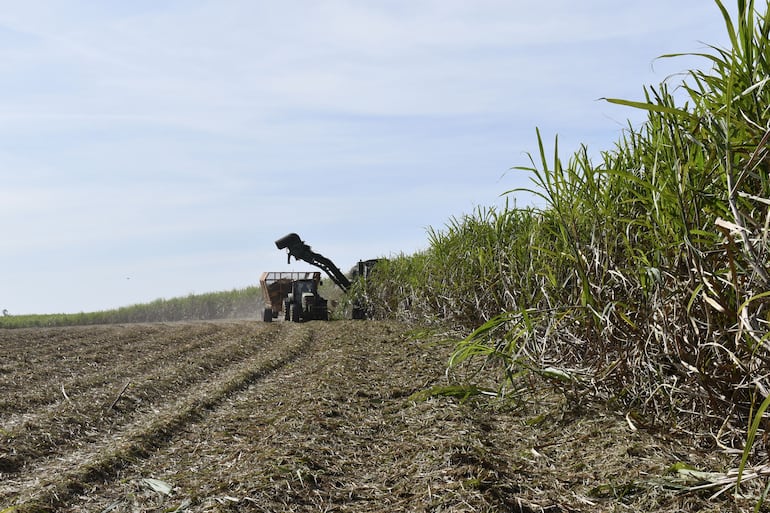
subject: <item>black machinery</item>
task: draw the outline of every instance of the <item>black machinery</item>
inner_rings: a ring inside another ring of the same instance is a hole
[[[330,259],[314,251],[295,233],[291,233],[275,241],[277,249],[286,249],[288,253],[287,263],[291,263],[291,257],[306,262],[323,270],[335,284],[345,292],[349,291],[352,285],[350,280]],[[287,320],[328,320],[328,314],[327,301],[318,294],[316,282],[314,287],[303,292],[293,291],[286,300],[284,310]],[[367,278],[378,259],[372,259],[358,262],[358,276]],[[367,317],[365,309],[354,304],[352,315],[353,319],[363,319]],[[293,285],[293,288],[307,289],[309,283]]]

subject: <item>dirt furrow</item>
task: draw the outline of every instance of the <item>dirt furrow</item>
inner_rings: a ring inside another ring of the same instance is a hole
[[[119,370],[104,369],[102,374],[69,390],[70,397],[60,397],[57,402],[31,412],[22,411],[13,415],[3,414],[0,426],[0,469],[10,473],[19,470],[22,465],[30,465],[40,457],[57,457],[77,447],[117,430],[135,417],[150,414],[171,395],[178,395],[179,390],[194,387],[212,373],[243,358],[270,343],[270,333],[276,330],[254,330],[254,323],[221,325],[216,333],[208,327],[198,325],[166,331],[164,341],[144,341],[148,345],[178,345],[179,333],[186,333],[184,345],[198,349],[192,354],[169,362],[164,358],[156,358],[149,364],[140,341],[126,354]],[[131,365],[132,358],[140,362],[137,367],[145,372],[130,372],[135,366]],[[116,398],[121,398],[114,409],[110,406]],[[116,396],[126,384],[125,394]],[[1,451],[3,446],[10,446],[13,450]],[[256,331],[262,334],[261,338],[253,336]]]
[[[407,511],[411,504],[432,492],[434,504],[450,504],[461,499],[459,488],[466,474],[487,465],[486,477],[503,468],[494,459],[480,456],[473,462],[474,449],[459,442],[454,429],[464,432],[470,446],[479,441],[481,429],[452,402],[445,403],[438,418],[430,405],[409,400],[410,394],[444,381],[446,352],[404,338],[405,327],[396,323],[311,323],[315,339],[314,350],[227,400],[203,422],[188,425],[169,444],[149,458],[124,469],[118,481],[105,482],[74,498],[66,513],[100,510],[123,512],[182,508],[186,511],[336,511]],[[160,494],[147,487],[145,479],[158,479],[175,487],[169,495]],[[457,451],[458,462],[469,452],[465,465],[445,459],[445,451]],[[437,436],[433,421],[450,431],[444,442]]]
[[[196,388],[180,392],[155,409],[116,430],[104,433],[94,441],[83,441],[83,445],[63,455],[49,457],[35,465],[25,466],[21,472],[6,474],[0,485],[0,504],[7,503],[22,505],[21,510],[39,511],[59,504],[93,482],[114,474],[127,463],[141,459],[164,444],[188,423],[205,418],[209,411],[228,396],[286,364],[302,352],[309,342],[307,334],[298,329],[281,330],[278,338],[239,363],[212,374]]]
[[[33,337],[27,336],[28,345],[39,349],[10,350],[4,359],[8,362],[17,361],[16,365],[6,364],[8,370],[0,376],[0,386],[5,391],[0,401],[0,415],[10,410],[17,414],[32,410],[42,405],[60,402],[82,390],[88,390],[97,385],[109,385],[112,380],[139,375],[148,369],[161,367],[165,362],[180,359],[191,353],[200,354],[208,341],[205,335],[213,336],[222,330],[211,325],[197,324],[181,329],[173,325],[162,325],[132,329],[113,328],[112,336],[108,329],[100,329],[91,336],[81,328],[62,328],[63,336],[77,337],[81,347],[74,348],[63,345],[49,333],[44,336]],[[18,333],[19,339],[24,341],[25,333]]]

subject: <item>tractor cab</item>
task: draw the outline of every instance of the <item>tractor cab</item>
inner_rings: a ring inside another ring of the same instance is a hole
[[[284,308],[285,320],[290,320],[296,322],[311,320],[329,320],[327,300],[321,297],[318,291],[321,281],[318,279],[299,279],[292,282],[292,289],[285,301]]]

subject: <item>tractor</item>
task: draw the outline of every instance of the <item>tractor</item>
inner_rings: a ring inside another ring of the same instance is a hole
[[[315,289],[317,294],[317,284],[321,283],[321,272],[293,272],[269,271],[262,273],[260,280],[260,285],[264,298],[265,307],[263,313],[263,320],[266,322],[271,322],[284,312],[286,320],[290,320],[290,315],[289,311],[284,309],[288,295],[294,292],[294,282],[300,282],[304,283],[311,282],[315,284],[311,287],[306,286],[303,288],[308,288]]]
[[[287,321],[299,322],[311,320],[329,320],[328,304],[327,300],[320,296],[318,289],[320,284],[320,280],[316,278],[310,279],[302,279],[294,280],[291,285],[291,290],[287,296],[284,305],[284,314]]]

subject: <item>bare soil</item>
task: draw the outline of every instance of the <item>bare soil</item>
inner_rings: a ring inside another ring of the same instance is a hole
[[[202,511],[336,511],[340,512],[443,511],[577,512],[585,511],[751,511],[757,498],[735,498],[732,492],[713,487],[697,490],[675,470],[684,466],[720,473],[736,467],[736,459],[687,435],[646,429],[643,423],[535,383],[503,399],[480,395],[464,398],[425,393],[433,387],[472,382],[484,386],[485,376],[461,369],[447,374],[446,363],[453,346],[439,336],[411,331],[409,326],[393,322],[347,321],[302,323],[234,321],[106,326],[0,331],[0,512],[19,511],[103,512]]]

